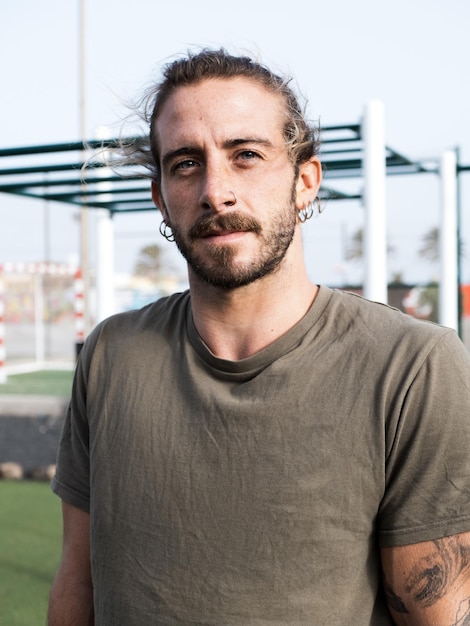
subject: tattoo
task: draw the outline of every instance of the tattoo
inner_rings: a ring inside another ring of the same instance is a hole
[[[430,607],[447,593],[458,577],[464,573],[467,579],[470,575],[470,547],[462,544],[458,536],[452,536],[434,541],[435,550],[430,554],[422,559],[412,570],[406,580],[405,591],[413,595],[415,601],[424,607]],[[457,621],[458,626],[470,624],[466,621]]]
[[[450,626],[470,626],[470,598],[467,598],[460,603],[456,616],[457,620]]]
[[[402,599],[397,595],[389,584],[385,582],[385,578],[383,575],[384,581],[384,590],[388,606],[396,612],[404,614],[409,612],[406,607]]]

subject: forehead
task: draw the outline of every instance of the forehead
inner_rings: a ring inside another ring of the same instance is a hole
[[[165,149],[166,144],[189,140],[196,141],[209,133],[214,137],[232,138],[268,134],[272,140],[282,141],[285,115],[285,104],[282,96],[269,90],[263,85],[252,79],[242,77],[225,79],[208,79],[196,84],[177,87],[164,103],[155,124],[156,136],[160,149]]]

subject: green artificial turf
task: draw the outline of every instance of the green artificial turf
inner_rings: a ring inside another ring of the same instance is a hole
[[[22,481],[16,482],[0,481],[0,624],[7,626],[43,626],[46,622],[48,596],[53,578],[60,558],[62,525],[59,499],[52,493],[47,483]]]
[[[73,371],[65,370],[41,370],[41,371],[19,374],[9,375],[7,379],[6,383],[0,384],[0,394],[18,394],[47,395],[68,397],[70,395],[73,375]]]

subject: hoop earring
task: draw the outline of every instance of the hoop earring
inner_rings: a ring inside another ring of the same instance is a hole
[[[302,208],[299,212],[299,222],[304,223],[312,217],[314,213],[314,203],[312,202]]]
[[[166,220],[162,220],[159,227],[159,231],[162,236],[168,241],[170,242],[174,242],[175,238],[170,226],[164,221]]]
[[[304,224],[308,220],[314,215],[315,209],[315,204],[319,214],[322,211],[320,203],[320,198],[317,196],[312,202],[305,206],[299,211],[299,221]]]

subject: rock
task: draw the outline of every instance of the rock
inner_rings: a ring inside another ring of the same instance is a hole
[[[31,470],[30,476],[32,480],[50,482],[55,475],[56,468],[55,464],[51,464],[46,466],[37,466]]]
[[[0,464],[0,478],[8,480],[21,480],[24,474],[23,467],[19,463],[13,462],[4,462]]]

